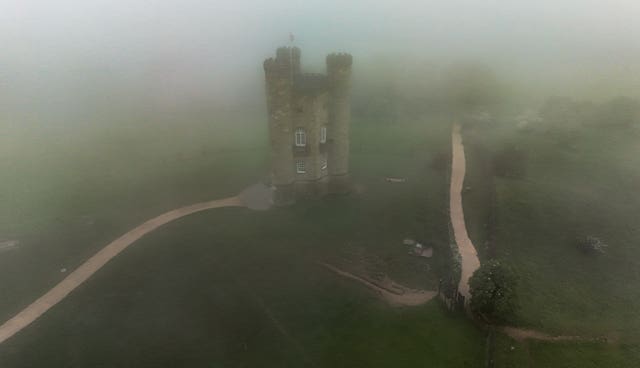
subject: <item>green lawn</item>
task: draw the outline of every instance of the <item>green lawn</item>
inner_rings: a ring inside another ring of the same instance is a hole
[[[488,178],[472,169],[465,185],[472,187],[465,197],[465,211],[472,238],[482,244],[490,238],[488,220],[491,190],[487,183],[494,179],[495,203],[494,245],[496,256],[514,267],[519,276],[519,309],[516,324],[550,333],[592,336],[607,336],[618,340],[620,345],[610,345],[598,343],[530,343],[526,360],[531,367],[578,367],[601,366],[624,367],[637,366],[640,359],[639,341],[640,335],[640,274],[638,270],[640,259],[640,228],[637,220],[640,216],[640,201],[636,195],[640,176],[640,162],[635,152],[637,145],[637,133],[608,129],[588,128],[569,134],[538,131],[522,131],[497,125],[469,130],[465,138],[470,142],[470,152],[480,149],[483,153],[469,159],[469,165],[480,164],[501,147],[512,144],[525,151],[528,158],[524,178]],[[576,239],[587,235],[597,236],[609,245],[605,255],[585,255],[576,246]],[[501,357],[505,366],[527,366],[510,362],[510,356],[518,356],[517,352],[503,350]]]
[[[115,121],[106,125],[87,126],[79,123],[73,126],[49,126],[17,125],[1,138],[0,169],[3,174],[0,184],[0,239],[17,239],[20,243],[16,249],[0,253],[0,319],[5,319],[32,301],[65,275],[58,272],[62,268],[73,269],[110,241],[149,218],[179,206],[234,194],[248,184],[258,181],[266,172],[266,143],[262,139],[261,125],[238,122],[192,120],[177,126],[162,122]],[[255,131],[251,134],[243,137],[243,131]],[[218,137],[223,132],[227,138]]]
[[[315,263],[355,245],[389,262],[390,276],[413,287],[436,288],[438,251],[430,263],[430,271],[410,272],[403,265],[415,263],[400,242],[409,235],[437,247],[447,246],[446,174],[429,168],[432,156],[448,149],[449,128],[439,117],[423,121],[392,125],[354,123],[352,133],[352,170],[354,181],[362,186],[362,194],[301,202],[292,207],[257,213],[243,209],[222,209],[189,216],[162,227],[126,250],[37,322],[2,345],[0,367],[168,366],[237,367],[390,367],[481,367],[484,363],[484,336],[463,316],[448,313],[437,300],[418,308],[391,308],[365,288],[322,269]],[[101,130],[57,131],[31,136],[17,129],[8,149],[12,159],[2,163],[5,172],[13,173],[2,184],[2,193],[10,193],[9,204],[0,215],[2,232],[8,238],[20,240],[20,248],[0,254],[0,317],[6,319],[65,276],[58,269],[74,268],[106,243],[149,217],[192,202],[228,196],[263,177],[268,172],[266,134],[263,122],[223,124],[197,120],[182,122],[179,127],[165,122],[109,125]],[[388,184],[384,176],[406,176],[406,184]]]
[[[494,351],[494,367],[506,368],[538,367],[545,368],[598,368],[602,367],[615,368],[637,367],[640,363],[640,348],[635,344],[604,344],[596,342],[548,342],[532,341],[521,343],[516,342],[500,334],[496,339]]]
[[[7,342],[0,357],[3,367],[60,366],[71,363],[79,366],[98,361],[107,366],[202,366],[241,367],[245,366],[284,367],[289,366],[364,367],[413,366],[421,361],[436,367],[482,366],[482,334],[463,317],[449,314],[436,302],[417,308],[391,309],[360,285],[337,277],[315,263],[317,253],[326,251],[325,247],[336,247],[334,234],[322,235],[319,228],[309,240],[302,232],[316,228],[317,217],[301,204],[295,213],[285,210],[269,213],[254,213],[240,209],[225,209],[188,217],[171,224],[145,238],[116,259],[86,284],[29,329]],[[350,216],[338,216],[332,227],[350,226]],[[329,205],[343,207],[340,200]]]
[[[540,147],[535,141],[526,146],[530,155],[529,174],[522,180],[501,180],[497,182],[499,217],[498,246],[502,257],[518,265],[522,278],[522,322],[539,328],[547,327],[555,331],[574,331],[587,334],[609,334],[636,339],[640,336],[640,317],[636,312],[640,306],[640,275],[637,270],[640,260],[640,228],[637,221],[640,216],[640,202],[636,194],[637,179],[640,175],[638,156],[628,154],[631,148],[636,146],[636,137],[626,137],[619,132],[585,131],[576,140],[572,148],[564,146]],[[606,255],[598,256],[583,255],[575,246],[575,238],[593,234],[609,244]]]

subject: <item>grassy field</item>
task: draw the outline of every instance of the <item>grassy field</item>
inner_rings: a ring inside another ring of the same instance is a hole
[[[605,336],[618,342],[612,345],[597,343],[532,343],[521,345],[509,342],[502,345],[516,345],[516,352],[498,348],[499,366],[582,367],[594,366],[628,367],[640,365],[640,317],[636,312],[640,307],[640,275],[638,271],[640,230],[638,223],[640,204],[636,195],[640,176],[638,157],[635,153],[638,137],[636,132],[587,127],[580,131],[567,132],[535,130],[526,131],[497,125],[467,130],[466,138],[476,155],[469,158],[469,165],[483,166],[500,147],[515,145],[527,155],[526,174],[520,178],[487,178],[488,174],[471,171],[466,184],[472,188],[465,194],[465,210],[472,238],[482,244],[492,239],[495,256],[512,265],[519,276],[519,309],[516,324],[556,334],[594,336]],[[584,254],[576,247],[576,240],[587,235],[597,236],[610,246],[604,255]],[[489,220],[491,190],[495,190],[494,225]],[[486,247],[480,246],[481,255],[487,257]]]
[[[431,367],[481,367],[484,363],[484,335],[461,315],[451,315],[436,300],[422,307],[392,309],[360,285],[337,277],[315,263],[355,245],[386,261],[392,277],[413,287],[434,288],[437,283],[437,251],[428,271],[411,269],[417,264],[401,244],[403,237],[414,237],[436,247],[447,245],[446,174],[430,168],[431,157],[448,149],[448,125],[437,117],[424,121],[394,125],[354,123],[352,135],[352,174],[362,189],[361,195],[302,202],[292,207],[260,213],[242,209],[223,209],[186,217],[164,227],[128,249],[46,315],[0,348],[0,367],[114,366],[290,367],[375,367],[427,365]],[[110,240],[153,215],[184,204],[231,195],[262,178],[267,171],[266,132],[262,123],[215,123],[195,119],[182,122],[122,123],[100,128],[55,129],[33,137],[16,127],[6,145],[10,159],[2,163],[4,171],[10,173],[0,192],[11,195],[0,216],[3,237],[20,240],[19,248],[0,254],[1,318],[6,319],[61,279],[60,267],[72,269]],[[403,185],[384,182],[384,176],[401,176],[409,179]]]
[[[9,126],[2,138],[0,193],[3,205],[0,209],[0,239],[15,239],[20,242],[17,248],[0,254],[0,319],[4,320],[63,278],[60,268],[73,269],[110,241],[149,218],[173,208],[195,202],[232,195],[248,184],[258,181],[266,172],[266,144],[257,125],[238,122],[191,120],[180,126],[161,121],[116,121],[107,125],[66,124],[39,126],[29,124]],[[245,138],[242,132],[259,130]]]
[[[503,335],[497,335],[493,354],[494,360],[494,367],[507,368],[535,367],[554,368],[596,368],[603,367],[620,368],[635,367],[640,364],[640,350],[637,344],[604,344],[597,342],[551,342],[531,341],[520,343],[514,341]]]
[[[4,366],[38,366],[45,362],[50,366],[79,365],[99,360],[106,366],[261,366],[265,367],[302,366],[363,367],[414,366],[416,362],[428,362],[433,366],[478,366],[482,359],[482,335],[461,316],[450,315],[435,302],[419,308],[392,309],[360,286],[336,277],[314,263],[317,253],[344,240],[321,234],[315,209],[298,207],[295,213],[283,209],[277,213],[254,213],[239,209],[215,211],[179,220],[144,239],[126,252],[34,326],[5,344],[1,360]],[[311,240],[301,231],[282,231],[296,226],[302,230],[315,231]],[[349,216],[341,216],[334,222],[348,226]],[[327,206],[339,206],[343,210],[341,202],[333,202]]]
[[[452,315],[435,302],[416,308],[391,309],[361,286],[327,272],[315,263],[356,247],[383,260],[391,277],[407,286],[435,289],[442,259],[415,260],[400,243],[404,237],[414,237],[438,249],[447,245],[447,173],[432,169],[432,158],[449,150],[449,128],[444,118],[390,125],[356,121],[352,128],[352,174],[362,191],[359,195],[302,202],[292,207],[261,213],[240,209],[223,209],[184,218],[147,236],[122,254],[43,318],[1,346],[0,367],[69,366],[250,366],[386,367],[390,366],[481,367],[485,362],[485,335],[462,316]],[[483,260],[494,255],[512,264],[520,277],[520,307],[516,324],[555,333],[616,338],[615,344],[518,342],[498,334],[493,351],[494,367],[627,367],[640,365],[638,338],[640,297],[638,290],[638,201],[632,195],[640,182],[637,158],[633,154],[636,135],[588,129],[572,136],[492,127],[464,131],[468,165],[464,196],[467,225]],[[268,174],[266,130],[262,122],[231,117],[217,122],[191,118],[180,122],[120,122],[104,126],[47,127],[39,130],[15,125],[2,140],[2,172],[7,173],[0,184],[3,206],[0,212],[0,238],[20,240],[18,248],[0,253],[0,317],[5,320],[64,277],[61,268],[73,269],[109,241],[148,218],[181,205],[231,195]],[[528,156],[526,175],[517,179],[487,178],[493,152],[508,144],[517,145]],[[575,238],[594,234],[610,245],[605,255],[586,256],[575,248]],[[406,184],[387,184],[384,176],[406,177]]]

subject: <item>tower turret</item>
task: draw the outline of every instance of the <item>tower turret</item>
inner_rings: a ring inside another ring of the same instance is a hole
[[[274,199],[275,203],[284,204],[291,203],[294,199],[293,195],[294,169],[293,153],[291,149],[293,143],[292,120],[292,98],[295,70],[299,68],[300,53],[298,48],[283,48],[277,49],[276,59],[270,58],[264,62],[269,127],[271,163],[271,177],[272,183],[276,188]]]
[[[335,193],[348,192],[350,187],[348,175],[349,169],[349,127],[351,118],[350,101],[352,55],[344,53],[335,53],[327,56],[326,61],[329,84],[329,120],[327,137],[330,143],[328,151],[329,185],[329,190]]]
[[[300,73],[300,59],[301,53],[299,48],[295,47],[279,47],[276,51],[276,60],[281,64],[289,66],[291,74],[295,75]]]

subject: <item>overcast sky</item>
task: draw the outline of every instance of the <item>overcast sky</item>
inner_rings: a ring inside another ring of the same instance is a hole
[[[382,55],[400,60],[415,59],[438,62],[462,59],[476,59],[506,70],[539,78],[556,74],[579,73],[623,80],[626,73],[637,74],[640,57],[640,0],[589,1],[585,0],[523,0],[373,1],[326,0],[322,1],[220,1],[56,0],[0,0],[0,78],[16,89],[26,81],[64,89],[66,80],[86,76],[91,80],[104,71],[104,78],[144,84],[160,77],[166,87],[187,96],[206,90],[221,101],[232,101],[261,83],[261,63],[279,45],[287,44],[290,31],[296,36],[296,44],[303,49],[303,63],[321,65],[327,52],[336,50],[352,52],[359,63],[373,62]]]

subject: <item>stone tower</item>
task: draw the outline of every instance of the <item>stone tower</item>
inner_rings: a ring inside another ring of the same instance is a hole
[[[300,49],[284,47],[277,50],[275,58],[269,58],[264,62],[271,155],[271,179],[275,188],[274,203],[281,205],[293,203],[296,198],[303,196],[319,196],[328,193],[344,193],[349,191],[349,166],[350,82],[352,59],[350,54],[331,54],[327,56],[327,74],[300,73]]]

